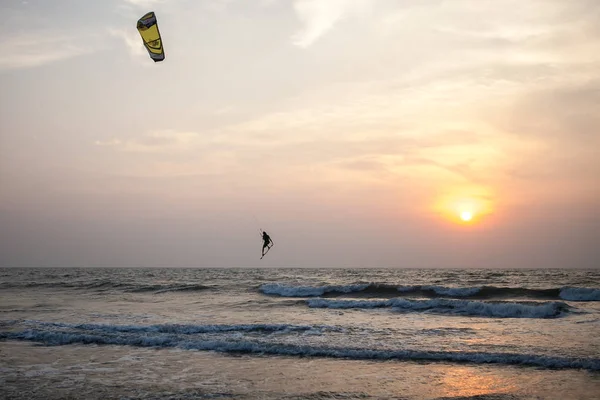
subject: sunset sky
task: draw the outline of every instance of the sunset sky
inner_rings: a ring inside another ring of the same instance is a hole
[[[61,0],[1,1],[0,9],[0,267],[22,266],[327,267],[503,267],[600,268],[600,0]],[[156,13],[167,59],[157,64],[149,58],[135,26],[138,18],[150,10]],[[270,232],[276,247],[261,261],[260,227]]]

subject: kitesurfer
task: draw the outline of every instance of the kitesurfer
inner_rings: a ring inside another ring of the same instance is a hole
[[[261,259],[263,258],[266,253],[274,244],[267,232],[263,231],[262,234],[263,243]]]

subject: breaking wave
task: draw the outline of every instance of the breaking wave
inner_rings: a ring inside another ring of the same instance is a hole
[[[600,301],[600,289],[577,287],[570,287],[543,289],[485,286],[461,287],[452,287],[425,285],[403,286],[373,283],[363,284],[341,285],[307,286],[298,286],[276,283],[270,283],[261,285],[259,289],[263,294],[287,297],[335,297],[342,296],[365,297],[415,297],[438,298],[442,297],[455,298],[487,299],[502,298],[523,298],[553,300],[582,301]]]
[[[260,291],[265,294],[277,295],[285,297],[311,297],[322,296],[326,294],[345,294],[359,292],[363,292],[373,285],[366,284],[362,284],[342,286],[331,285],[315,287],[311,286],[291,286],[275,283],[273,284],[265,284],[260,287]]]
[[[571,301],[600,301],[600,289],[587,288],[573,287],[565,287],[560,290],[560,298]]]
[[[307,303],[310,308],[357,309],[390,308],[396,311],[407,312],[427,312],[447,314],[504,318],[556,318],[565,314],[572,308],[565,303],[559,302],[548,302],[542,303],[488,302],[444,299],[422,300],[413,300],[398,298],[386,300],[332,300],[317,298],[319,299],[308,299]]]

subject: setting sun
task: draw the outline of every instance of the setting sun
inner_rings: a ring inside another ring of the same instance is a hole
[[[488,189],[478,187],[464,187],[451,190],[445,195],[438,198],[433,208],[446,220],[460,224],[472,224],[480,222],[481,219],[492,212],[492,196]]]
[[[468,211],[463,211],[462,213],[461,211],[460,217],[462,220],[466,222],[472,220],[473,216],[473,213]]]

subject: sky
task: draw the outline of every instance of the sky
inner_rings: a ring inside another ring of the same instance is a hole
[[[0,267],[373,267],[398,268],[599,268],[600,262],[600,3],[596,0],[112,0],[95,1],[65,0],[0,1]],[[148,11],[155,11],[167,58],[155,64],[144,48],[135,22]],[[260,228],[270,233],[276,246],[260,261]]]

